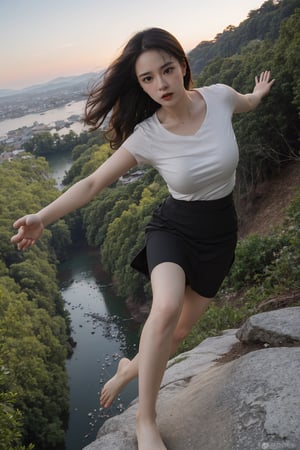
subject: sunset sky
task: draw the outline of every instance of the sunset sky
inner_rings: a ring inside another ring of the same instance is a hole
[[[261,0],[191,0],[187,1],[169,0],[54,0],[0,0],[0,52],[1,58],[0,89],[17,89],[63,76],[75,75],[87,72],[92,72],[105,68],[127,41],[136,31],[155,26],[167,29],[178,38],[187,53],[203,40],[211,40],[229,25],[237,25],[247,17],[249,11],[259,8],[265,2]]]

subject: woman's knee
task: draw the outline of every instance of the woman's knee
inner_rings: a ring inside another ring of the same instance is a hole
[[[182,302],[173,300],[168,301],[166,298],[158,300],[156,298],[153,302],[149,317],[148,319],[154,323],[157,330],[164,330],[170,327],[175,328],[178,322],[181,313],[182,307]]]

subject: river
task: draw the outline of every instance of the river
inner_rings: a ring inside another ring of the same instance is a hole
[[[72,326],[72,337],[77,343],[72,356],[66,363],[70,390],[70,414],[66,439],[66,450],[80,450],[96,438],[97,431],[107,418],[120,413],[137,395],[137,381],[131,382],[108,410],[104,410],[99,407],[99,393],[104,383],[114,374],[121,356],[132,358],[137,351],[139,326],[133,322],[122,298],[117,297],[111,286],[111,282],[107,274],[103,271],[99,258],[99,252],[83,244],[73,249],[68,260],[59,266],[59,279],[61,286],[61,291],[66,307],[70,314]],[[59,187],[64,173],[71,165],[70,157],[62,155],[49,160],[53,175]]]

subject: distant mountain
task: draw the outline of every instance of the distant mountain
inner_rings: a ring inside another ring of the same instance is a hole
[[[47,92],[60,89],[69,88],[73,86],[78,87],[86,87],[91,82],[98,79],[101,75],[102,71],[100,72],[95,72],[85,73],[77,76],[59,77],[48,82],[39,84],[24,88],[20,90],[4,89],[0,89],[0,98],[15,95],[37,94],[41,92]]]
[[[14,95],[17,91],[10,89],[0,89],[0,98],[3,97],[9,96],[10,95]]]
[[[33,92],[40,91],[47,91],[55,89],[59,89],[68,87],[76,85],[86,85],[90,82],[99,78],[100,74],[101,73],[91,72],[75,76],[63,77],[59,77],[48,82],[43,84],[36,85],[23,89],[23,93],[30,92],[35,91]]]

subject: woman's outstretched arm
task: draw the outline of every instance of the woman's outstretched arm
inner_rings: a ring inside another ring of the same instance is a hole
[[[137,164],[135,158],[125,149],[121,147],[94,172],[89,176],[76,183],[54,201],[35,214],[25,215],[14,222],[13,227],[18,229],[18,233],[11,238],[11,242],[17,244],[19,250],[24,250],[34,244],[40,237],[45,227],[72,211],[76,210],[87,203],[106,187],[111,184]]]

